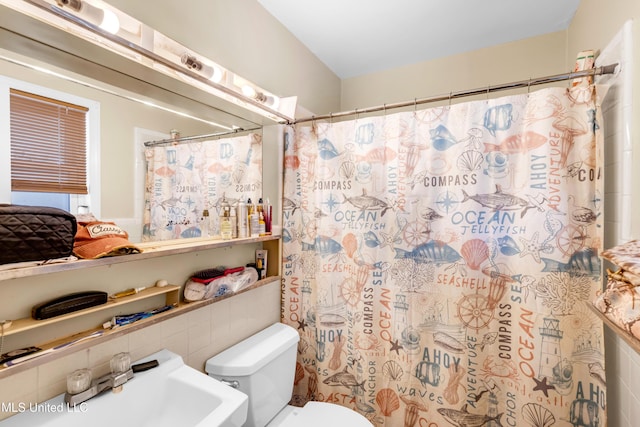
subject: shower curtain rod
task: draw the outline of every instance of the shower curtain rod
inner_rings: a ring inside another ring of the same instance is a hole
[[[154,141],[148,141],[143,143],[145,147],[149,147],[158,145],[169,144],[173,145],[190,141],[200,139],[218,137],[259,130],[263,128],[260,127],[246,129],[240,128],[228,131],[221,132],[215,133],[192,136],[166,139]]]
[[[440,101],[444,101],[469,96],[487,94],[503,90],[521,88],[567,80],[583,77],[609,74],[613,74],[618,64],[616,63],[587,70],[560,74],[536,78],[481,88],[456,92],[452,92],[448,94],[418,99],[411,101],[387,104],[371,107],[316,116],[312,116],[298,119],[288,122],[288,125],[311,121],[337,118],[364,113],[383,111],[390,109],[399,108]]]

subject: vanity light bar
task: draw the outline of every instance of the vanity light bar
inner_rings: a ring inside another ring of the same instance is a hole
[[[280,98],[229,71],[203,56],[194,52],[121,11],[99,0],[0,0],[1,4],[63,30],[139,63],[219,97],[277,122],[289,122],[293,120],[296,102],[296,97]],[[240,87],[233,83],[238,81],[246,82]]]

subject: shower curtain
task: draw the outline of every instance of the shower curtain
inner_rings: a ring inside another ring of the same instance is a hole
[[[208,231],[211,236],[219,235],[219,225],[217,220],[224,199],[232,206],[250,199],[256,203],[262,192],[262,135],[257,133],[250,133],[245,135],[229,138],[151,147],[145,150],[145,157],[147,164],[143,236],[143,241],[149,241],[199,237],[203,236],[203,212],[206,208],[209,212]]]
[[[588,307],[601,287],[602,183],[602,126],[596,87],[587,85],[568,88],[548,88],[526,94],[339,122],[289,126],[285,134],[285,163],[283,217],[283,320],[300,333],[293,404],[316,400],[344,405],[360,412],[377,427],[498,426],[604,426],[606,397],[602,325]]]

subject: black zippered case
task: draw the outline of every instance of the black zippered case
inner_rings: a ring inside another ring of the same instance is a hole
[[[57,208],[6,204],[0,204],[0,264],[14,263],[32,261],[42,261],[67,257],[72,255],[74,239],[77,229],[77,222],[75,216],[68,212]]]

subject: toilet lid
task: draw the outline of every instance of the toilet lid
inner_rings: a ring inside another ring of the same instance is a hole
[[[302,408],[296,408],[276,427],[325,427],[329,426],[334,427],[372,427],[372,424],[364,417],[358,413],[348,408],[339,405],[320,402],[309,402]]]

